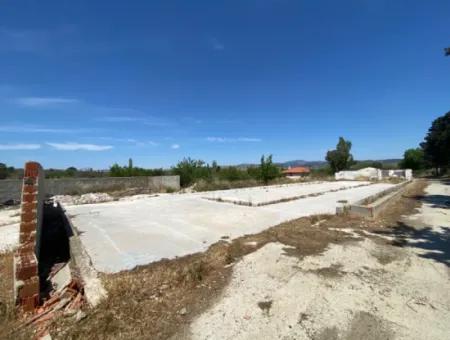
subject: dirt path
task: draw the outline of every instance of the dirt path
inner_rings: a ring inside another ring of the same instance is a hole
[[[293,256],[293,248],[279,242],[269,243],[257,251],[246,256],[234,266],[230,283],[224,291],[219,302],[198,317],[184,333],[179,333],[175,338],[210,339],[383,339],[447,339],[450,333],[450,184],[433,181],[428,187],[425,195],[416,197],[424,203],[416,214],[402,218],[398,226],[392,229],[381,229],[374,226],[364,229],[354,227],[336,229],[355,239],[342,243],[330,245],[322,254],[300,258]]]

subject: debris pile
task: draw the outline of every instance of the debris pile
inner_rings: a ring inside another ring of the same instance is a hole
[[[110,202],[116,200],[112,196],[106,193],[88,193],[81,195],[59,195],[53,196],[53,200],[59,202],[63,204],[70,205],[90,204],[97,203]]]
[[[52,290],[47,298],[41,306],[37,308],[36,313],[26,320],[26,325],[33,325],[36,330],[36,339],[42,338],[48,334],[48,329],[52,320],[58,316],[72,317],[80,321],[85,315],[82,309],[85,299],[83,286],[80,279],[74,276],[67,263],[58,263],[53,266],[50,272],[49,279],[52,285]]]

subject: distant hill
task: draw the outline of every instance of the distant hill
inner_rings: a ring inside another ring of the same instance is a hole
[[[304,166],[309,167],[315,169],[323,167],[327,165],[327,161],[316,161],[296,160],[293,160],[280,163],[275,163],[279,166],[283,168],[293,167],[300,166]],[[378,162],[382,164],[384,168],[390,168],[388,167],[396,168],[401,159],[386,159],[382,160],[357,160],[358,165],[361,166],[365,165],[369,166],[373,163]],[[237,165],[237,167],[244,168],[253,167],[258,166],[258,164],[245,163]]]
[[[328,163],[325,161],[314,161],[296,160],[292,160],[290,161],[289,161],[281,163],[276,163],[279,165],[284,168],[300,166],[304,166],[312,168],[319,168],[324,166]]]

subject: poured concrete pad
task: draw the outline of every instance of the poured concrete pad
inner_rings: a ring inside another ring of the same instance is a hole
[[[285,185],[256,187],[241,189],[235,189],[209,192],[202,195],[205,198],[215,200],[222,202],[232,203],[241,205],[256,206],[267,205],[295,199],[307,197],[309,195],[315,195],[322,194],[333,191],[338,191],[349,188],[362,186],[370,184],[370,182],[357,181],[339,181],[335,182],[319,182],[301,183]]]
[[[320,196],[312,197],[259,207],[252,207],[221,203],[203,199],[202,194],[176,194],[125,201],[65,207],[73,224],[81,233],[80,238],[96,269],[103,272],[116,272],[165,258],[171,258],[202,251],[225,236],[232,238],[261,231],[267,228],[289,220],[313,214],[326,213],[334,214],[337,200],[345,200],[354,202],[381,191],[392,185],[380,183],[341,191],[327,193]]]

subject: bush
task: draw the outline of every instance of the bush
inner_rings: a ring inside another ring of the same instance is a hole
[[[212,172],[210,166],[205,166],[205,162],[201,160],[196,160],[189,158],[185,158],[180,162],[173,168],[172,167],[172,172],[180,176],[180,186],[185,187],[192,185],[196,180],[203,179],[207,180],[212,178]]]
[[[409,149],[404,152],[404,157],[402,161],[400,163],[400,167],[406,169],[411,169],[415,171],[420,170],[425,168],[425,161],[424,152],[421,148],[417,148],[415,149]]]
[[[264,155],[261,157],[260,170],[260,177],[264,184],[268,184],[268,182],[280,176],[281,175],[281,171],[280,170],[277,166],[273,164],[272,159],[272,155],[269,155],[266,159]]]
[[[126,177],[147,176],[163,176],[166,172],[162,169],[146,169],[133,166],[132,160],[130,158],[128,166],[120,166],[116,163],[111,166],[109,172],[109,177]]]

